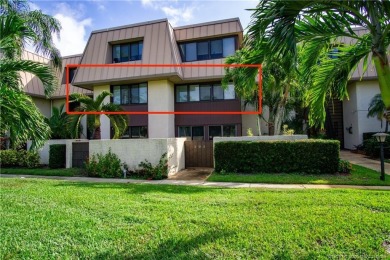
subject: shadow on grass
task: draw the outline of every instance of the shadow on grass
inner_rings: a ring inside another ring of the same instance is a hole
[[[210,191],[212,189],[219,189],[221,188],[209,187],[186,186],[182,185],[150,184],[138,183],[140,184],[134,183],[99,183],[77,182],[70,182],[62,182],[54,186],[59,187],[68,187],[85,188],[108,189],[120,189],[127,190],[128,193],[133,194],[158,193],[165,192],[163,193],[180,194],[188,194],[206,192]]]
[[[223,257],[221,252],[213,252],[219,255],[211,255],[202,251],[201,246],[206,245],[220,239],[224,240],[229,237],[234,236],[233,232],[222,230],[213,230],[213,231],[198,235],[190,239],[174,238],[166,239],[155,246],[151,245],[145,244],[141,252],[134,254],[125,251],[119,252],[106,251],[95,256],[94,259],[207,259],[219,257]]]

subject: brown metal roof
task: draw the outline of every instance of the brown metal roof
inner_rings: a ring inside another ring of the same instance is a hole
[[[166,19],[105,29],[92,32],[89,39],[80,63],[83,64],[112,64],[112,45],[122,43],[143,40],[143,47],[142,60],[125,62],[119,63],[122,64],[181,64],[182,62],[177,42],[182,41],[223,36],[234,35],[238,36],[241,43],[243,30],[238,18],[231,19],[218,21],[175,28],[172,28]],[[182,69],[179,67],[157,67],[105,68],[100,67],[98,68],[79,68],[72,84],[91,89],[94,85],[101,84],[119,84],[123,82],[138,81],[167,78],[173,81],[202,78],[207,77],[210,79],[215,78],[221,78],[223,75],[223,69],[190,68]],[[216,60],[193,62],[193,64],[223,64],[222,58]]]
[[[31,96],[42,97],[46,98],[43,85],[39,78],[34,75],[30,73],[24,72],[20,72],[22,84],[24,85],[24,91]],[[78,63],[82,55],[77,55],[65,57],[62,58],[62,68],[60,73],[58,76],[59,80],[60,80],[58,88],[51,97],[51,99],[61,98],[65,97],[65,83],[63,79],[64,68],[67,64],[74,63]],[[37,54],[28,51],[24,51],[22,55],[22,59],[26,60],[30,60],[38,62],[45,64],[49,64],[50,60]],[[75,93],[73,92],[88,94],[92,94],[91,91],[70,85],[70,93]]]

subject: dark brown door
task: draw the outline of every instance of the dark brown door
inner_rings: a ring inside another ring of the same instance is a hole
[[[213,142],[211,141],[202,141],[194,140],[192,141],[185,141],[185,162],[186,168],[193,167],[213,167]]]
[[[73,143],[72,144],[72,167],[77,167],[79,168],[84,167],[85,160],[86,161],[89,157],[89,143],[87,142],[75,142]]]

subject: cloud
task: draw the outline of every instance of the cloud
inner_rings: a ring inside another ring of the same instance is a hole
[[[104,4],[104,1],[102,0],[91,0],[91,2],[95,3],[97,7],[98,10],[102,11],[106,10],[106,8]]]
[[[177,8],[170,6],[163,6],[165,7],[161,7],[161,9],[168,18],[172,26],[176,26],[180,21],[188,22],[189,21],[193,18],[194,7],[185,7]]]
[[[92,22],[92,19],[88,18],[87,19],[79,20],[71,16],[64,14],[60,13],[53,16],[59,20],[62,26],[60,33],[60,41],[55,36],[54,41],[55,46],[60,50],[62,56],[64,56],[82,53],[86,45],[86,27],[91,26]]]
[[[172,25],[175,26],[180,22],[187,22],[193,19],[193,14],[195,10],[195,6],[180,6],[178,0],[167,0],[163,1],[159,0],[141,0],[142,5],[146,8],[150,8],[163,12],[169,20]]]

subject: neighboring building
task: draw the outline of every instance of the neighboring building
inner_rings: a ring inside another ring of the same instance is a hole
[[[59,107],[63,104],[65,104],[66,93],[65,76],[65,71],[64,69],[67,64],[76,64],[80,62],[81,54],[79,55],[68,56],[62,58],[62,68],[58,75],[59,81],[59,85],[57,89],[50,98],[45,97],[44,88],[42,82],[35,76],[30,73],[25,72],[21,72],[21,79],[24,86],[24,90],[32,99],[35,104],[39,109],[43,115],[50,119],[53,107]],[[50,63],[49,59],[43,57],[28,51],[24,51],[23,54],[22,59],[26,60],[30,60],[46,64]],[[70,85],[70,93],[82,93],[92,96],[92,91],[80,88]],[[87,128],[85,118],[82,123],[83,127],[83,132],[81,137],[86,139],[86,134]]]
[[[356,149],[357,146],[363,143],[363,133],[370,132],[381,132],[385,131],[385,122],[381,123],[377,118],[367,118],[368,109],[370,101],[376,94],[380,93],[379,84],[376,71],[370,58],[368,61],[368,67],[365,73],[363,73],[363,61],[358,65],[351,78],[348,84],[347,91],[349,95],[349,98],[342,101],[336,101],[332,104],[328,106],[331,117],[330,122],[334,138],[340,140],[341,144],[341,148],[350,149]],[[344,37],[339,41],[346,44],[354,43],[357,40]],[[362,28],[354,28],[355,32],[359,35],[366,33],[366,30]]]
[[[224,58],[233,54],[240,47],[243,36],[243,30],[238,18],[173,28],[166,19],[100,30],[92,32],[79,64],[111,64],[115,63],[130,64],[224,64]],[[110,91],[113,95],[112,99],[107,98],[106,102],[120,103],[125,111],[241,111],[242,107],[240,101],[234,92],[234,86],[230,85],[228,89],[221,89],[221,80],[224,75],[224,68],[156,67],[114,68],[78,68],[73,81],[74,85],[92,90],[95,97],[105,90]],[[162,115],[129,115],[129,130],[124,136],[130,138],[164,138],[188,136],[194,139],[210,140],[215,136],[240,136],[246,131],[245,116],[237,115],[181,115],[166,114]],[[108,118],[103,115],[102,122],[102,139],[110,138],[110,126]]]

